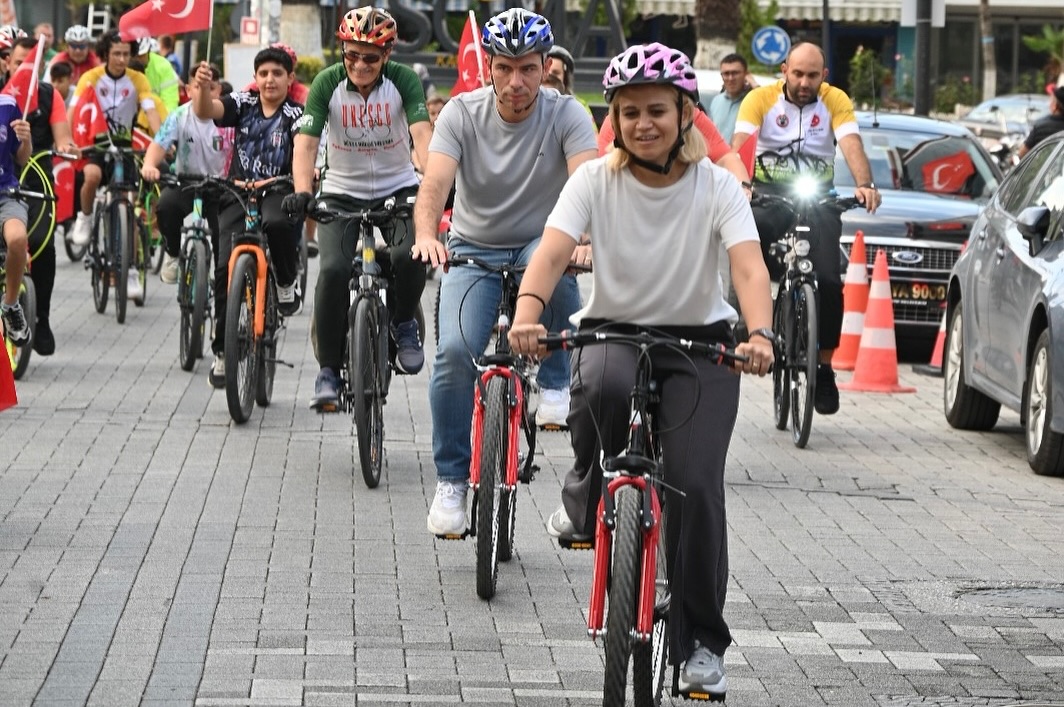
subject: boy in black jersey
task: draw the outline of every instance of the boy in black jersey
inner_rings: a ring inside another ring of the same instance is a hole
[[[292,173],[292,144],[304,108],[287,97],[288,86],[294,78],[291,57],[282,50],[271,47],[259,51],[254,60],[256,90],[228,94],[219,99],[210,97],[212,74],[206,61],[199,65],[193,78],[201,86],[193,108],[200,119],[213,119],[218,126],[235,128],[234,152],[229,171],[229,177],[247,180],[259,180]],[[280,206],[284,196],[292,191],[291,184],[270,190],[258,200],[262,226],[269,240],[269,246],[278,280],[278,302],[281,314],[290,315],[298,311],[301,295],[297,286],[298,242],[301,224],[288,218]],[[209,376],[211,385],[224,388],[225,380],[223,345],[229,256],[233,238],[244,230],[244,209],[232,196],[222,198],[219,215],[220,238],[215,271],[215,329],[212,347],[216,357]]]

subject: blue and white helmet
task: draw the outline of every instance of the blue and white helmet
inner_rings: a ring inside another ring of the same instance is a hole
[[[500,55],[515,58],[531,53],[545,54],[554,46],[554,36],[548,21],[542,16],[521,8],[511,8],[489,19],[484,26],[481,40],[482,46],[486,53],[491,56]]]

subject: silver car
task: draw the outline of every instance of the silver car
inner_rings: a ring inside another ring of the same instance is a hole
[[[967,247],[951,271],[947,300],[947,329],[944,362],[944,413],[951,427],[986,431],[996,424],[1002,404],[1019,412],[1025,431],[1028,461],[1037,474],[1064,475],[1064,132],[1039,143],[1005,179],[973,226]]]

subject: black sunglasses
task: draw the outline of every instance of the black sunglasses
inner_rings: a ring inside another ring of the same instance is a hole
[[[351,50],[344,50],[342,53],[345,58],[352,62],[356,62],[361,59],[366,65],[374,65],[380,62],[383,58],[384,54],[374,53],[361,53]]]
[[[67,45],[68,49],[79,50],[87,49],[89,44],[81,43],[68,43]]]

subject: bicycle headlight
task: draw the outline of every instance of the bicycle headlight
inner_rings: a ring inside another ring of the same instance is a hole
[[[814,268],[813,264],[810,260],[806,259],[802,259],[798,261],[798,267],[800,271],[804,274],[808,274],[812,273]]]
[[[815,197],[818,193],[820,189],[820,184],[816,177],[806,174],[799,177],[794,183],[793,187],[794,193],[798,198],[805,199]]]
[[[797,256],[803,258],[807,257],[811,249],[810,242],[806,240],[797,240],[794,244],[794,251]]]

